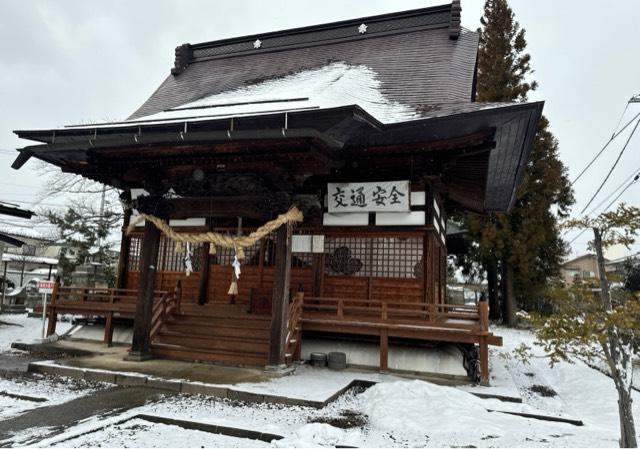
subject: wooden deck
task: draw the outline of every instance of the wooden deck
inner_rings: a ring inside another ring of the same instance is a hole
[[[290,363],[299,359],[302,331],[376,336],[380,343],[380,370],[388,369],[388,346],[390,337],[456,343],[478,344],[481,381],[488,382],[488,345],[502,345],[502,338],[489,331],[487,302],[482,302],[477,306],[415,303],[319,297],[305,297],[301,292],[293,295],[289,306],[286,341],[286,362]],[[190,301],[182,302],[180,291],[171,292],[155,291],[151,330],[151,351],[155,356],[187,360],[196,360],[240,365],[263,366],[267,364],[270,341],[271,315],[251,313],[247,305],[210,302],[202,306]],[[113,317],[133,318],[137,296],[136,290],[94,289],[59,287],[55,289],[48,313],[51,318],[61,313],[105,316],[107,323],[105,330],[105,343],[111,343]],[[48,334],[55,332],[55,320],[50,320]]]
[[[382,301],[367,301],[338,298],[305,297],[302,309],[302,329],[306,331],[365,335],[379,337],[380,357],[380,370],[388,369],[388,347],[389,337],[393,337],[445,342],[477,344],[479,349],[479,358],[481,379],[484,383],[488,382],[488,345],[502,346],[502,338],[489,331],[488,314],[488,304],[482,301],[478,306],[466,305],[431,304]]]

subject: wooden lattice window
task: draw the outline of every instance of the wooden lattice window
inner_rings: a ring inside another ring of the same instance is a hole
[[[184,271],[185,269],[186,244],[182,244],[182,251],[177,253],[176,249],[177,243],[168,238],[162,236],[160,242],[158,260],[158,271]],[[200,271],[201,253],[203,249],[203,244],[190,244],[192,269],[195,271]]]
[[[128,256],[127,266],[129,270],[139,270],[140,263],[140,259],[142,243],[142,236],[131,236],[130,239],[130,244]]]
[[[417,278],[422,276],[423,256],[423,237],[326,237],[325,242],[326,262],[325,269],[326,274],[335,275],[346,275],[362,277],[409,278]]]

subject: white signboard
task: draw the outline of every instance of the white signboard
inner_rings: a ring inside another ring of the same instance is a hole
[[[410,212],[410,185],[409,181],[386,181],[384,182],[367,182],[333,183],[328,183],[328,213],[359,212]]]
[[[37,281],[37,286],[39,293],[51,294],[53,293],[54,283],[53,281]]]

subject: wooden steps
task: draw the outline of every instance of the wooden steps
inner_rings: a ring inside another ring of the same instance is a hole
[[[195,304],[189,304],[182,307],[181,314],[173,313],[158,332],[151,344],[152,353],[161,357],[185,360],[203,361],[246,366],[266,366],[269,347],[270,325],[270,316],[247,314],[245,305],[213,304],[206,304],[202,306]]]

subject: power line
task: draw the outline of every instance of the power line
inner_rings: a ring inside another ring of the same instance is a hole
[[[623,147],[619,153],[617,158],[607,174],[605,178],[589,201],[585,206],[580,213],[581,216],[585,211],[591,204],[600,192],[603,187],[608,180],[614,170],[619,162],[628,145],[636,130],[640,124],[640,119],[638,119],[633,129]]]
[[[640,168],[637,168],[614,190],[597,205],[586,215],[591,215],[598,209],[607,201],[620,189],[624,187],[633,177],[636,182],[640,173]]]
[[[618,194],[604,210],[605,211],[609,209],[624,193],[630,187],[637,182],[640,178],[640,173],[634,177],[634,178],[630,184]]]
[[[640,111],[628,122],[625,125],[620,131],[614,133],[611,137],[602,148],[587,165],[580,173],[570,184],[572,185],[576,183],[582,176],[595,162],[605,150],[612,141],[619,135],[626,130],[627,127],[635,120],[640,116]],[[626,104],[628,105],[631,100]],[[620,121],[622,119],[622,115],[621,117]]]
[[[606,207],[600,212],[602,213],[608,210],[628,189],[640,179],[640,173],[637,173],[633,179]],[[585,228],[569,242],[569,245],[573,244],[580,236],[586,232],[587,228]],[[592,213],[598,208],[596,207],[590,212]]]

